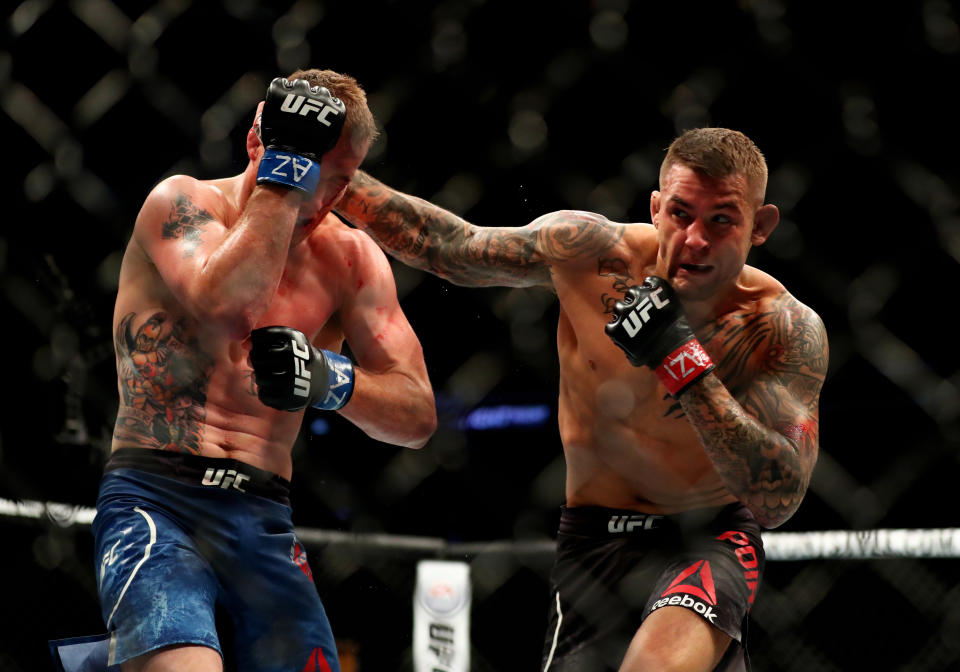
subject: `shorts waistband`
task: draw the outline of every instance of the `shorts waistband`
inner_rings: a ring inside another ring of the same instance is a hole
[[[121,448],[112,452],[103,468],[105,473],[119,469],[135,469],[174,479],[188,485],[214,487],[264,497],[289,506],[290,482],[283,477],[237,460],[226,458],[214,458],[155,449]]]
[[[559,527],[560,533],[587,534],[592,536],[607,535],[632,535],[664,528],[667,522],[666,516],[633,511],[591,506],[571,507],[562,506]]]
[[[743,515],[739,510],[747,511],[741,503],[737,502],[723,506],[706,509],[699,509],[668,515],[653,514],[596,506],[562,507],[559,528],[560,533],[577,534],[593,536],[630,536],[659,531],[674,530],[679,531],[695,528],[708,528],[718,517],[730,514],[736,516],[745,515],[752,521],[748,511]]]

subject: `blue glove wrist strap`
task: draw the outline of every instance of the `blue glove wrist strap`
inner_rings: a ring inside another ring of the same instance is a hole
[[[265,149],[264,154],[260,162],[257,175],[257,184],[273,183],[300,190],[308,196],[312,196],[316,189],[320,178],[320,163],[300,155],[287,152]]]
[[[321,350],[326,360],[328,371],[328,385],[325,397],[314,402],[312,407],[323,410],[336,410],[342,408],[350,399],[354,386],[354,369],[351,360],[343,355],[325,350]]]

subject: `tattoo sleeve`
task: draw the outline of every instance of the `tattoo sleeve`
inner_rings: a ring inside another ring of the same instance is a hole
[[[818,453],[818,415],[819,395],[827,371],[828,351],[826,333],[818,316],[786,294],[769,313],[752,315],[743,320],[751,326],[738,325],[719,330],[711,338],[727,339],[727,354],[718,366],[717,375],[706,376],[701,383],[691,387],[679,398],[683,409],[698,435],[709,457],[730,491],[744,502],[762,525],[775,528],[794,514],[806,492]],[[720,378],[738,379],[746,368],[755,373],[746,384],[738,386],[735,398]]]
[[[567,211],[548,214],[523,227],[478,227],[427,201],[395,191],[366,174],[358,171],[338,208],[341,213],[366,231],[393,256],[407,264],[465,286],[527,286],[552,284],[550,266],[570,259],[595,258],[616,244],[623,233],[603,217],[591,213]]]

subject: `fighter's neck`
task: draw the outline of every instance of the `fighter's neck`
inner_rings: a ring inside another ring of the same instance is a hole
[[[681,297],[684,311],[691,326],[695,330],[704,325],[714,321],[723,316],[734,312],[742,307],[746,298],[744,288],[739,281],[734,281],[727,286],[718,290],[708,298],[688,300]]]

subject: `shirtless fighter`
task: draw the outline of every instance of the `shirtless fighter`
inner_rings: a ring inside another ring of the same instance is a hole
[[[437,415],[420,345],[400,307],[388,260],[368,236],[346,226],[330,212],[363,159],[377,131],[363,91],[352,77],[311,69],[273,80],[245,140],[249,163],[242,175],[207,181],[180,175],[168,178],[152,189],[140,212],[122,263],[114,322],[120,401],[111,454],[102,479],[94,524],[97,578],[104,621],[111,635],[110,662],[127,671],[220,671],[223,657],[245,671],[339,670],[333,637],[303,550],[294,534],[288,497],[292,468],[291,452],[307,405],[340,413],[376,440],[419,449],[435,430]],[[215,623],[215,605],[229,616],[236,645],[224,652]],[[339,353],[345,339],[357,363]]]
[[[747,615],[762,575],[764,559],[760,528],[780,525],[794,513],[806,491],[818,451],[818,399],[827,368],[827,340],[821,320],[771,276],[745,264],[751,246],[763,244],[780,220],[776,206],[764,203],[767,175],[766,160],[750,139],[735,130],[708,128],[686,132],[672,143],[661,166],[659,187],[650,197],[651,224],[614,224],[598,214],[575,211],[552,212],[521,228],[479,227],[420,199],[396,191],[358,171],[338,209],[400,260],[464,286],[550,287],[560,299],[558,342],[560,370],[559,427],[568,469],[543,662],[545,670],[734,670],[748,667],[745,651]]]

